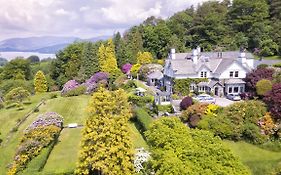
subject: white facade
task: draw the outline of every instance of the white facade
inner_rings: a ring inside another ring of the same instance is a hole
[[[254,61],[251,57],[249,60],[249,53],[230,51],[232,52],[210,52],[206,53],[202,52],[200,48],[196,48],[190,53],[186,53],[186,57],[183,52],[177,55],[173,49],[171,52],[169,58],[165,63],[166,63],[164,70],[164,85],[166,88],[167,92],[172,92],[172,88],[173,84],[172,79],[201,78],[207,78],[210,82],[200,83],[196,86],[192,85],[191,90],[202,92],[211,92],[218,96],[225,95],[232,93],[243,93],[245,90],[245,83],[243,80],[248,72],[254,69]]]
[[[247,71],[247,70],[237,63],[235,62],[228,67],[226,69],[222,74],[218,76],[218,79],[228,79],[237,78],[242,79],[246,77]]]

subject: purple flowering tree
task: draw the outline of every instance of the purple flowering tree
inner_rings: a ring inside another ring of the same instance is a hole
[[[133,66],[129,63],[127,63],[123,65],[121,69],[124,74],[129,74],[132,67]]]
[[[92,76],[85,82],[86,83],[81,84],[87,87],[86,93],[89,94],[93,92],[98,86],[99,83],[103,84],[107,84],[109,76],[108,73],[102,72],[98,72],[96,73]]]
[[[63,124],[63,119],[60,115],[55,112],[48,112],[44,114],[40,114],[37,119],[38,120],[36,120],[31,124],[29,126],[26,130],[27,131],[29,131],[38,127],[43,127],[51,125],[58,126],[56,127],[62,128]]]
[[[65,83],[61,92],[62,95],[66,93],[71,90],[75,89],[75,88],[79,87],[80,84],[75,80],[69,80],[69,81]]]

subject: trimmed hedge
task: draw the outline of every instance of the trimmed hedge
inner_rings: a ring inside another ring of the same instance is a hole
[[[85,93],[87,88],[85,87],[87,86],[80,86],[72,90],[70,90],[61,96],[69,97],[73,96],[77,96],[81,95]]]
[[[150,126],[153,121],[153,118],[142,108],[138,108],[134,111],[135,113],[135,117],[137,121],[137,122],[140,126],[141,127],[141,131],[143,132],[148,130]]]
[[[173,105],[157,105],[156,108],[157,106],[157,111],[160,112],[164,112],[173,113],[174,111],[173,107],[171,106]]]
[[[131,102],[136,105],[140,107],[142,107],[146,105],[147,103],[151,103],[153,102],[153,98],[155,97],[151,96],[142,96],[144,97],[135,95],[129,95],[128,97],[128,101]]]

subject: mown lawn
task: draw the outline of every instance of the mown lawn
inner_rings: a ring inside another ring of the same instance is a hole
[[[71,129],[69,128],[65,128],[61,133],[58,143],[54,148],[51,153],[45,166],[43,170],[43,174],[53,174],[51,173],[62,174],[68,172],[73,172],[75,168],[77,159],[78,159],[78,154],[79,146],[81,135],[81,128],[75,128]]]
[[[14,132],[8,144],[0,148],[0,174],[4,174],[7,170],[6,167],[12,160],[15,153],[16,149],[23,134],[23,130],[36,119],[39,114],[44,113],[50,111],[59,113],[64,119],[64,124],[65,126],[70,123],[84,124],[87,117],[87,113],[86,109],[90,96],[86,96],[82,96],[74,97],[60,97],[53,99],[47,100],[45,104],[39,108],[39,112],[32,114],[19,128],[17,132]],[[44,168],[40,174],[60,174],[74,171],[78,156],[80,139],[81,139],[81,128],[71,129],[65,128],[61,133],[58,143],[54,147],[50,155]],[[14,109],[5,110],[0,110],[1,134],[2,132],[1,138],[5,138],[10,129],[16,124],[16,120],[23,117],[27,112],[39,103],[42,97],[46,98],[49,97],[49,94],[43,94],[32,97],[32,103],[25,110],[21,111],[17,111]],[[134,123],[130,123],[129,126],[132,139],[135,148],[142,147],[148,147],[141,135],[135,127]],[[36,169],[36,162],[31,164],[30,170],[28,169],[24,172],[32,172],[31,169]]]
[[[241,160],[245,165],[249,167],[252,172],[253,175],[266,175],[270,174],[279,162],[281,162],[281,151],[279,152],[275,152],[259,148],[260,147],[244,142],[243,142],[224,141],[225,144],[230,147],[233,152],[238,156],[239,156]]]
[[[6,139],[11,129],[15,126],[19,119],[23,118],[23,116],[36,106],[41,100],[43,98],[47,98],[49,94],[45,93],[47,94],[42,94],[34,96],[31,97],[31,102],[33,103],[29,105],[25,105],[25,109],[20,111],[19,111],[14,108],[10,109],[1,109],[0,112],[0,130],[1,134],[0,137],[3,141],[0,147],[0,174],[5,174],[6,170],[6,166],[11,162],[13,157],[15,153],[16,148],[19,143],[21,136],[22,138],[23,131],[30,123],[30,118],[32,121],[36,118],[36,114],[31,116],[19,127],[17,132],[13,132],[10,138],[8,143]]]

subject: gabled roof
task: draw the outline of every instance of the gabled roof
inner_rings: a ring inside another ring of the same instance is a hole
[[[176,60],[171,60],[171,67],[175,74],[195,74],[196,72],[195,67],[192,61],[193,60],[183,59],[174,59]]]
[[[163,73],[160,71],[156,71],[151,73],[147,76],[149,79],[158,79],[159,80],[163,78]]]
[[[201,52],[200,55],[205,57],[212,58],[210,59],[215,58],[223,58],[230,59],[237,58],[239,56],[240,52],[241,51],[227,51],[225,52]],[[184,59],[191,58],[192,54],[192,52],[187,52],[185,53],[175,53],[175,59]],[[254,59],[254,57],[252,53],[246,52],[245,55],[246,53],[246,58],[250,59]],[[222,53],[221,57],[219,57],[218,53]]]
[[[210,56],[216,56],[215,52],[203,52],[200,56],[197,64],[193,64],[195,63],[187,56],[183,56],[185,55],[189,55],[189,53],[177,53],[176,59],[169,59],[168,62],[171,66],[171,68],[174,72],[174,74],[187,75],[194,75],[198,73],[202,67],[205,67],[215,74],[222,74],[228,67],[234,63],[238,64],[239,66],[247,71],[251,70],[250,69],[247,65],[242,65],[237,59],[239,55],[239,52],[234,51],[232,52],[223,52],[225,57],[219,58],[221,57],[207,57]],[[253,54],[249,53],[248,54],[248,55],[251,59],[252,55]],[[177,56],[180,55],[180,57]],[[247,53],[246,56],[247,58]]]

